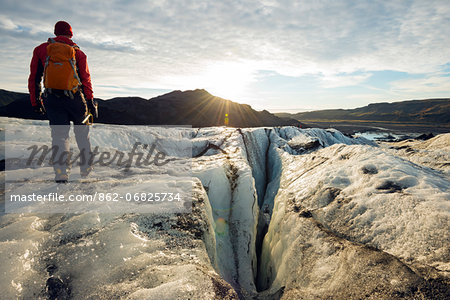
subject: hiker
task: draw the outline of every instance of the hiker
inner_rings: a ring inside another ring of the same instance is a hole
[[[55,37],[40,45],[34,49],[30,67],[30,74],[28,82],[31,104],[35,112],[47,115],[51,129],[53,166],[55,173],[55,182],[60,183],[67,183],[69,176],[69,157],[70,150],[69,139],[70,121],[73,121],[76,141],[80,152],[80,173],[82,177],[87,177],[92,169],[92,160],[88,159],[91,152],[91,147],[89,137],[89,113],[94,118],[98,118],[97,104],[94,100],[90,75],[86,56],[72,40],[73,33],[70,24],[64,21],[60,21],[55,24],[54,31]],[[42,94],[41,85],[43,78],[45,91]]]

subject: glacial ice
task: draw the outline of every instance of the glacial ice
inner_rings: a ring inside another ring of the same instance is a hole
[[[180,155],[183,149],[191,149],[184,155],[194,157],[186,165],[181,158],[175,171],[166,170],[165,176],[152,183],[153,166],[136,168],[126,174],[118,167],[97,167],[94,176],[96,182],[71,185],[83,191],[103,188],[128,190],[152,184],[161,185],[173,178],[188,180],[192,186],[191,212],[125,213],[85,212],[62,214],[26,213],[0,215],[1,291],[5,298],[45,298],[51,292],[47,280],[54,277],[62,281],[62,289],[53,292],[68,293],[72,298],[177,299],[280,299],[340,298],[344,299],[413,297],[434,298],[444,297],[448,292],[450,243],[449,238],[450,199],[448,170],[449,134],[439,136],[426,142],[407,142],[380,146],[363,138],[350,138],[335,130],[284,128],[162,128],[149,132],[145,126],[124,126],[95,124],[91,142],[103,149],[127,150],[136,139],[145,145],[161,140],[169,155]],[[18,161],[26,157],[25,142],[45,143],[50,139],[47,122],[0,118],[1,127],[13,124],[16,130],[5,145]],[[29,178],[28,185],[43,179],[52,179],[52,170],[48,168],[33,169],[22,167],[1,173],[8,178]],[[13,184],[10,189],[25,188],[21,183]],[[406,145],[415,151],[395,149]]]

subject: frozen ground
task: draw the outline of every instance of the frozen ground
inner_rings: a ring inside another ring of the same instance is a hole
[[[403,157],[417,164],[437,170],[441,171],[447,175],[450,175],[450,134],[442,134],[425,141],[411,140],[407,140],[399,142],[391,143],[386,142],[381,144],[383,148],[395,155]]]
[[[77,211],[70,213],[37,213],[3,214],[0,220],[1,288],[4,299],[22,298],[95,299],[299,299],[328,298],[349,299],[372,298],[444,299],[449,297],[450,251],[449,231],[450,201],[448,170],[449,135],[441,135],[429,141],[407,144],[416,152],[376,145],[368,140],[349,138],[334,130],[283,128],[260,128],[246,129],[220,128],[149,130],[144,127],[96,125],[92,132],[92,141],[102,149],[127,151],[136,140],[147,145],[159,140],[173,160],[173,168],[135,167],[127,172],[119,166],[97,166],[92,182],[79,180],[75,168],[72,178],[76,180],[63,187],[54,187],[51,168],[29,168],[24,165],[26,143],[47,143],[50,134],[46,122],[1,118],[1,126],[14,125],[15,133],[6,137],[7,157],[17,164],[1,174],[9,180],[4,192],[39,188],[56,189],[61,193],[90,192],[101,189],[124,192],[175,186],[167,182],[190,183],[192,199],[177,206],[169,205],[151,213],[142,213],[138,204],[119,203],[107,213],[100,204],[89,207],[91,211]],[[192,160],[180,155],[180,149],[192,149]]]

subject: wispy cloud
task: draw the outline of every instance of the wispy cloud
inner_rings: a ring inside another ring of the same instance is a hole
[[[402,1],[308,1],[234,0],[226,1],[204,0],[113,1],[101,0],[93,2],[80,0],[78,5],[81,9],[73,9],[56,1],[44,0],[38,4],[31,1],[2,1],[2,14],[0,18],[0,51],[2,71],[0,79],[3,83],[10,82],[7,70],[14,68],[18,63],[27,68],[32,49],[38,41],[43,41],[52,34],[54,23],[61,19],[67,20],[74,28],[74,40],[88,54],[94,85],[141,86],[158,89],[169,89],[181,84],[185,87],[196,88],[200,81],[213,88],[222,80],[227,82],[237,78],[241,86],[253,82],[259,70],[268,70],[283,76],[298,77],[309,75],[319,79],[321,87],[332,88],[364,83],[373,71],[390,70],[415,74],[434,74],[450,60],[450,30],[450,4],[446,1],[424,1],[420,0]],[[18,50],[10,61],[4,59],[12,45]],[[212,72],[215,66],[226,66],[222,75],[219,71]],[[237,76],[220,76],[231,72],[235,67]],[[449,90],[443,82],[433,92],[441,88]],[[394,83],[393,89],[400,91],[399,83]],[[417,86],[427,87],[427,82]]]
[[[450,76],[442,76],[432,75],[422,79],[406,79],[392,82],[391,84],[393,92],[414,95],[420,93],[438,93],[443,91],[448,93],[450,90]]]
[[[351,86],[355,86],[359,85],[367,80],[371,75],[370,73],[365,73],[363,74],[344,74],[326,75],[321,77],[322,85],[325,88],[333,88]]]

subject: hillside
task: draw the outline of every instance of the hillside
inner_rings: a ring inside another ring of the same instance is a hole
[[[298,120],[307,121],[378,121],[389,122],[412,123],[423,123],[446,124],[450,123],[450,99],[444,99],[413,100],[391,103],[380,103],[370,104],[367,106],[354,109],[334,109],[305,112],[295,114],[281,113],[275,115],[282,117],[290,117]]]
[[[139,97],[124,97],[107,100],[97,99],[99,104],[99,118],[96,123],[135,125],[190,125],[194,127],[221,126],[225,124],[225,113],[229,118],[229,126],[236,127],[281,126],[291,125],[298,126],[302,123],[292,119],[278,117],[266,111],[257,111],[253,109],[249,105],[237,103],[214,96],[204,90],[194,90],[190,91],[176,91],[147,100]],[[15,117],[29,119],[44,119],[33,112],[29,102],[28,95],[0,90],[0,99],[3,104],[0,108],[0,116]]]
[[[2,107],[11,103],[19,99],[27,98],[28,97],[29,98],[28,94],[24,93],[20,93],[7,91],[2,89],[0,89],[0,107]]]

